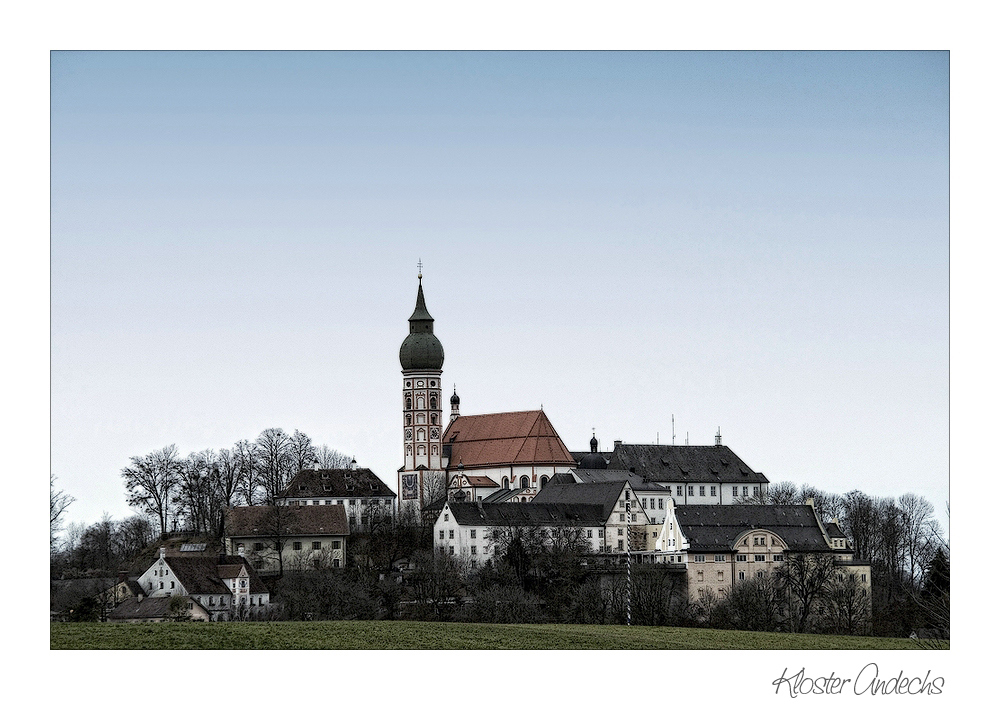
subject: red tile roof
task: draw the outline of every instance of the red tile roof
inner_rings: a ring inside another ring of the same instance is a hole
[[[466,468],[487,467],[510,465],[563,465],[575,468],[576,463],[543,411],[529,411],[461,416],[452,421],[445,434],[445,443],[451,445],[449,467],[454,468],[461,464]]]

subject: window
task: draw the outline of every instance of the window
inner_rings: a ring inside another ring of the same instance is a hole
[[[328,499],[329,500],[325,500],[325,505],[331,505],[332,503],[332,501]]]
[[[698,571],[697,572],[697,581],[699,582],[703,582],[704,580],[704,572],[700,570]]]
[[[209,604],[210,606],[214,606],[215,604],[215,600],[214,596],[210,596],[209,600]]]
[[[476,533],[477,533],[476,529],[471,529],[470,532],[470,539],[476,539],[477,535]]]
[[[245,579],[241,579],[240,582],[240,586],[241,588],[245,588],[247,586],[247,582]]]
[[[265,548],[262,542],[255,542],[254,545],[254,550],[257,551],[261,551]]]
[[[522,489],[526,489],[530,488],[530,478],[526,475],[520,476],[520,486]]]
[[[448,531],[448,535],[449,539],[454,539],[454,531],[453,529]]]
[[[449,521],[449,515],[450,514],[446,513],[444,515],[444,521]]]
[[[477,553],[477,546],[473,545],[472,545],[470,549],[470,551],[472,555],[476,555]]]
[[[631,515],[631,521],[632,523],[636,523],[637,521],[637,514],[633,513]]]
[[[340,567],[341,562],[339,558],[335,558],[334,560],[333,558],[333,567],[338,568]]]
[[[753,489],[753,493],[754,497],[758,497],[760,494],[760,490],[759,486],[755,486]]]
[[[617,546],[619,550],[623,550],[624,548],[624,541],[622,540],[618,540],[618,546]]]
[[[720,582],[724,581],[724,571],[718,571],[717,574],[717,580]]]
[[[620,501],[619,499],[619,506],[620,508],[624,508],[625,506],[625,502],[622,498]]]
[[[444,538],[444,530],[439,530],[439,539],[443,540]]]
[[[703,486],[699,486],[699,496],[704,497],[705,495],[705,486],[701,485]]]
[[[620,536],[621,536],[625,533],[624,532],[622,528],[618,528],[617,534]]]
[[[738,579],[742,581],[743,580],[745,580],[745,572],[743,571],[739,571],[738,575]]]
[[[341,541],[337,540],[333,540],[335,541],[332,541],[332,548],[335,549],[340,549],[341,547]]]
[[[337,502],[338,505],[343,505],[343,501],[342,499],[338,499]]]
[[[763,578],[764,576],[764,572],[762,571],[757,571],[756,576],[758,578]]]
[[[171,589],[175,588],[175,584],[174,581],[171,581],[170,584]]]
[[[781,554],[775,554],[772,559],[776,562],[782,562],[783,560],[783,555]]]
[[[449,546],[449,555],[454,555],[455,553],[455,551],[454,546]]]
[[[354,500],[356,499],[350,499],[348,504],[350,505],[348,506],[354,506],[356,501]]]
[[[663,500],[661,497],[658,501],[658,509],[662,510],[663,508]],[[669,487],[668,489],[668,495],[669,493]]]
[[[693,496],[694,494],[694,486],[688,486],[688,496]]]
[[[301,542],[295,541],[297,542],[293,542],[293,550],[298,551],[302,549],[302,545]]]
[[[320,550],[321,548],[321,542],[319,541],[316,541],[312,542],[312,549],[315,550]]]
[[[588,529],[587,532],[587,538],[592,538],[593,536],[593,531],[592,529]]]
[[[621,522],[625,522],[625,515],[624,513],[620,513],[619,516],[619,521]]]
[[[735,486],[733,486],[732,491],[733,497],[738,497],[738,488]]]
[[[711,497],[716,497],[716,485],[715,487],[714,485],[710,487],[710,493]]]
[[[861,574],[861,578],[862,582],[867,582],[867,578],[866,574]]]
[[[598,537],[600,538],[604,538],[604,530],[605,529],[601,528],[599,529],[598,530]]]
[[[643,509],[646,509],[647,507],[647,500],[646,498],[642,498],[642,505]]]
[[[748,486],[743,486],[742,491],[742,496],[747,498],[748,494]]]
[[[159,584],[159,589],[163,589],[164,585],[162,581],[160,581]]]
[[[739,562],[746,562],[747,560],[747,555],[745,554],[737,554],[736,557],[736,561]]]
[[[766,558],[767,557],[763,554],[754,554],[755,562],[764,562]]]
[[[726,560],[726,555],[724,554],[716,554],[715,557],[715,562],[725,562]]]
[[[694,557],[694,562],[702,563],[705,562],[705,555],[699,555],[697,553]]]

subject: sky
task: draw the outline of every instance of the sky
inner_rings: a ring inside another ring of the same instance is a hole
[[[445,351],[442,383],[461,394],[463,414],[543,408],[570,450],[585,450],[593,431],[601,442],[712,444],[718,428],[725,444],[771,481],[895,497],[911,491],[929,498],[944,525],[949,489],[949,55],[943,52],[443,52],[56,52],[51,55],[51,469],[70,496],[69,523],[130,515],[120,474],[131,458],[175,443],[182,455],[255,438],[264,428],[298,429],[368,466],[392,488],[402,459],[399,346],[407,334],[421,260],[426,301]]]

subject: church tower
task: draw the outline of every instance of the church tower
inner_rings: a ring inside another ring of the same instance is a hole
[[[422,286],[422,273],[418,273],[418,289],[415,308],[409,319],[409,334],[400,346],[399,357],[403,376],[402,399],[402,424],[404,459],[398,478],[400,508],[416,503],[418,508],[445,495],[445,475],[443,471],[442,448],[443,415],[441,377],[444,357],[443,346],[433,333],[433,319],[426,307]]]

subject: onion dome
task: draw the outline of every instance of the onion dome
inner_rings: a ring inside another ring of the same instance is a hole
[[[399,355],[400,363],[403,370],[439,370],[443,367],[444,354],[442,345],[433,333],[433,318],[427,310],[422,289],[422,281],[418,285],[418,291],[415,309],[409,319],[410,333],[404,340],[400,348]]]
[[[602,470],[607,470],[608,462],[598,451],[598,442],[595,435],[590,441],[591,453],[583,456],[579,463],[579,469]]]
[[[457,388],[453,387],[453,394],[450,399],[450,404],[455,405],[460,404],[460,399],[457,393]]]

